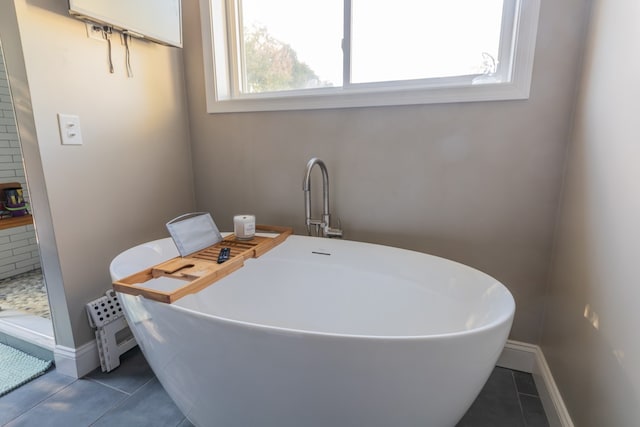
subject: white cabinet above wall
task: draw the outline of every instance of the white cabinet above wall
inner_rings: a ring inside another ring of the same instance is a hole
[[[125,0],[69,0],[69,13],[81,19],[99,23],[127,33],[135,37],[144,38],[159,43],[182,48],[182,37],[181,0],[139,0],[135,1]]]

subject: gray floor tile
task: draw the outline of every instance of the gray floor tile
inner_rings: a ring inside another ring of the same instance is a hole
[[[81,426],[88,426],[110,409],[115,406],[127,396],[126,394],[94,382],[87,380],[80,379],[56,393],[19,417],[8,423],[6,427],[16,427],[20,426],[29,427],[35,426],[42,427]]]
[[[541,402],[538,397],[528,395],[520,394],[520,399],[522,406],[523,413],[526,424],[527,427],[550,427],[547,419]]]
[[[101,372],[100,367],[87,375],[87,378],[100,382],[100,383],[117,389],[129,394],[133,393],[148,382],[155,377],[152,371],[142,353],[137,346],[120,357],[121,365],[113,371],[106,373]]]
[[[169,397],[157,379],[154,379],[141,388],[115,408],[109,411],[94,424],[96,427],[101,426],[157,427],[167,426],[168,427],[174,427],[181,423],[184,418],[184,416]]]
[[[517,389],[519,393],[530,394],[528,395],[538,396],[537,390],[532,374],[518,371],[513,371]]]
[[[524,422],[515,384],[512,371],[502,368],[495,368],[482,391],[476,400],[456,427],[524,427]]]
[[[0,425],[3,425],[34,407],[36,405],[75,381],[75,379],[59,373],[54,369],[16,389],[1,398],[0,399]]]

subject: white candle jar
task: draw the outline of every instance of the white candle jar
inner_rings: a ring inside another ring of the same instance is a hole
[[[255,215],[234,215],[234,234],[238,240],[250,240],[254,238],[255,234]]]

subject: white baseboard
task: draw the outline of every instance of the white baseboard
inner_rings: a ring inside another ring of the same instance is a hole
[[[81,378],[98,367],[100,367],[100,360],[96,341],[94,340],[83,345],[76,349],[58,345],[55,346],[54,353],[54,358],[57,372],[76,378]]]
[[[538,346],[526,343],[510,340],[508,340],[501,355],[498,360],[497,366],[504,367],[510,369],[529,373],[533,373],[534,367],[536,363],[536,357]]]
[[[573,423],[557,387],[545,358],[539,346],[531,344],[510,340],[508,340],[501,355],[498,360],[497,366],[504,367],[509,369],[527,372],[532,374],[544,409],[551,427],[574,427]]]
[[[537,362],[532,373],[538,390],[544,389],[545,393],[539,393],[545,412],[552,412],[557,415],[557,419],[552,420],[549,416],[550,427],[574,427],[574,425],[551,373],[550,369],[542,351],[537,345],[536,361]]]

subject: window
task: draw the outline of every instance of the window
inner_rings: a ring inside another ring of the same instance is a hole
[[[203,40],[207,85],[207,103],[209,112],[304,109],[416,104],[528,98],[539,6],[539,0],[356,0],[201,0],[203,15]]]

